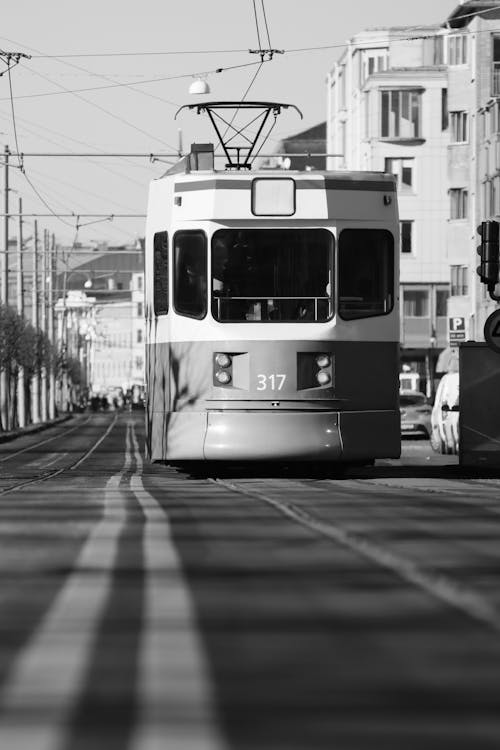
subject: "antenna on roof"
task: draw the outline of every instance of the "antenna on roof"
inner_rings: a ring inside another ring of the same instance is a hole
[[[214,128],[221,146],[227,158],[226,168],[237,170],[251,169],[252,162],[258,155],[270,134],[282,109],[292,108],[297,111],[302,120],[302,112],[294,105],[275,102],[227,102],[208,102],[184,105],[176,112],[174,120],[182,109],[196,109],[198,114],[206,112]],[[242,127],[236,127],[233,123],[240,110],[247,110],[251,113],[249,121]],[[269,128],[264,135],[264,127],[272,115],[273,119]],[[250,132],[249,129],[254,124],[257,128],[257,132]],[[234,112],[231,118],[225,112]],[[221,124],[227,127],[222,133]]]

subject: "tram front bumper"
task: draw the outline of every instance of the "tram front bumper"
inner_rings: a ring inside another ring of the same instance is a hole
[[[260,460],[347,461],[389,457],[396,458],[400,456],[400,416],[398,411],[346,412],[234,412],[225,411],[208,411],[203,453],[206,460]]]
[[[208,413],[207,429],[204,446],[204,458],[208,460],[331,460],[340,460],[342,451],[337,412],[296,413],[292,412],[273,413],[265,412],[238,412],[223,411]]]

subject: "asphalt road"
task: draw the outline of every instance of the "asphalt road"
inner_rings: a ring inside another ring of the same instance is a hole
[[[329,476],[306,466],[167,467],[143,462],[143,413],[81,415],[55,428],[0,445],[0,750],[411,750],[416,749],[499,750],[500,739],[500,478],[464,475],[454,457],[432,455],[428,441],[404,441],[402,459]]]

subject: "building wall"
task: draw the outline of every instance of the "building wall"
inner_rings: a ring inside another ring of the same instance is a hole
[[[99,392],[117,388],[128,389],[132,383],[132,360],[131,356],[133,328],[133,303],[129,300],[96,305],[95,318],[96,334],[94,344],[92,383],[93,392]]]
[[[410,229],[411,242],[410,251],[401,253],[401,342],[404,349],[412,350],[421,362],[435,350],[435,356],[447,343],[446,299],[448,294],[450,277],[447,243],[447,220],[449,212],[447,153],[449,134],[443,110],[443,89],[447,88],[447,71],[441,55],[443,31],[439,26],[425,29],[383,29],[360,33],[353,38],[327,78],[327,151],[331,153],[343,152],[343,156],[329,159],[328,168],[333,169],[361,169],[385,171],[411,168],[411,185],[407,185],[408,173],[399,176],[398,201],[401,221]],[[402,132],[399,137],[382,136],[382,91],[417,91],[420,105],[419,133],[413,138]],[[409,41],[397,37],[412,35],[430,37]]]
[[[145,332],[144,309],[144,272],[132,274],[131,284],[132,298],[132,370],[131,375],[133,384],[143,385],[145,381]]]

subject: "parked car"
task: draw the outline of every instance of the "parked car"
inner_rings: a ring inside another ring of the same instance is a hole
[[[445,454],[457,454],[459,443],[459,372],[450,372],[443,375],[437,389],[431,416],[431,445],[434,451]]]
[[[432,408],[427,398],[424,393],[412,390],[401,390],[400,394],[401,432],[402,436],[421,436],[429,439],[431,432],[431,416]]]

